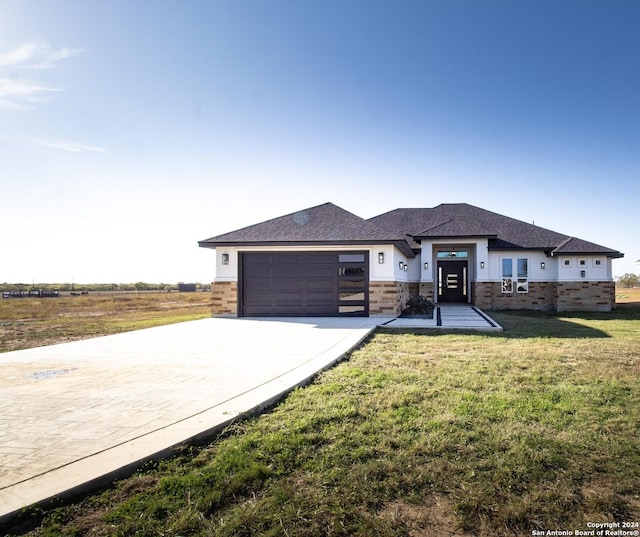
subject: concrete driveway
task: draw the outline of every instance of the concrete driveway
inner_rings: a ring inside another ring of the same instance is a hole
[[[171,448],[186,441],[213,434],[241,414],[261,410],[342,357],[361,342],[384,318],[226,319],[215,318],[183,323],[76,342],[0,354],[0,523],[7,521],[23,507],[58,496],[66,496],[105,484],[130,471],[144,461],[170,452]]]

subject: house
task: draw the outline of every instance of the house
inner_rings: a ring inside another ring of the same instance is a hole
[[[201,241],[199,246],[216,250],[216,275],[212,286],[213,314],[217,316],[341,316],[398,315],[410,295],[421,294],[437,302],[468,303],[484,309],[524,309],[554,311],[609,311],[616,305],[611,261],[624,255],[618,251],[466,204],[442,204],[432,208],[397,209],[369,219],[363,219],[331,203],[326,203]]]

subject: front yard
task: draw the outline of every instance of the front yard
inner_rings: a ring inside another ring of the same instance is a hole
[[[491,313],[506,330],[499,334],[379,331],[344,362],[319,376],[312,385],[296,391],[268,414],[236,424],[209,445],[185,448],[176,458],[150,465],[105,492],[50,512],[30,535],[154,536],[257,535],[310,536],[330,535],[425,536],[479,535],[484,536],[542,535],[549,531],[591,530],[596,522],[638,523],[640,514],[640,306],[631,303],[610,314]],[[31,512],[24,519],[37,520],[38,512]]]

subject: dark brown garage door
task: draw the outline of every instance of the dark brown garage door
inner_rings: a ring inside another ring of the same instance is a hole
[[[241,253],[240,297],[242,316],[368,316],[368,252],[309,252],[273,253],[261,252],[259,253]]]

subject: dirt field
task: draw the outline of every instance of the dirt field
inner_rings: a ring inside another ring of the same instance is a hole
[[[141,293],[92,293],[80,296],[62,296],[58,298],[20,298],[0,299],[0,352],[41,346],[105,335],[166,324],[209,317],[210,313],[210,293],[147,292]],[[616,290],[616,300],[620,308],[629,304],[640,304],[640,288],[621,288]]]
[[[100,293],[77,296],[61,296],[57,298],[16,298],[0,299],[0,352],[36,347],[173,323],[204,318],[210,316],[210,292],[190,293],[167,292],[145,293],[127,293]]]
[[[616,304],[622,305],[631,303],[635,303],[640,304],[640,288],[616,288]]]

